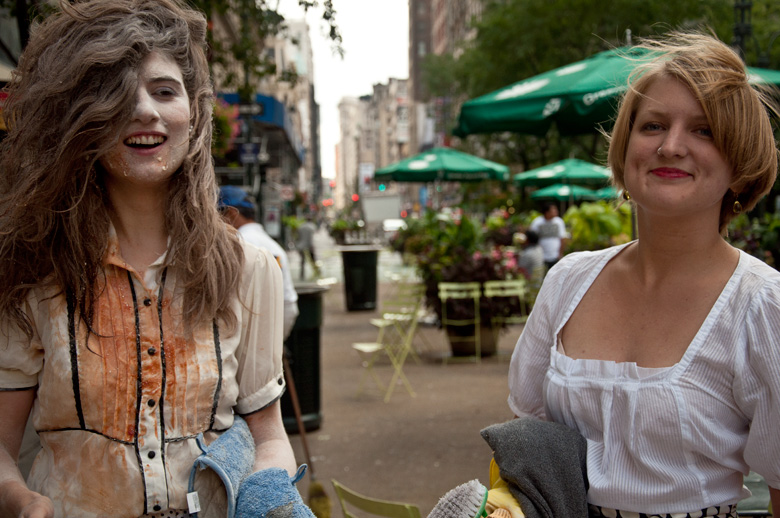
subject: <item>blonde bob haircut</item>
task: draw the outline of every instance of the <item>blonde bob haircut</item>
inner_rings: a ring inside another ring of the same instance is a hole
[[[762,90],[752,85],[744,64],[736,52],[714,37],[700,33],[673,32],[661,40],[643,40],[639,46],[654,54],[652,60],[640,64],[631,74],[627,92],[621,102],[616,121],[610,139],[608,162],[613,174],[613,181],[617,188],[625,189],[624,177],[626,152],[639,104],[652,83],[661,77],[672,77],[686,85],[701,105],[709,123],[715,145],[733,169],[732,187],[725,194],[721,206],[719,229],[725,236],[728,223],[736,216],[733,210],[734,201],[738,200],[746,212],[750,210],[768,193],[775,181],[778,164],[778,150],[774,139],[770,116],[778,114],[777,104],[773,101],[768,87]]]

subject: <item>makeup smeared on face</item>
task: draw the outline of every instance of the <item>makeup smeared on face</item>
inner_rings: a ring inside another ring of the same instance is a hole
[[[101,161],[111,178],[129,180],[135,183],[155,184],[166,183],[170,177],[181,165],[188,151],[189,145],[190,110],[189,99],[185,90],[181,71],[173,59],[163,54],[153,52],[144,59],[138,71],[138,87],[136,93],[136,102],[132,118],[124,130],[121,139]]]

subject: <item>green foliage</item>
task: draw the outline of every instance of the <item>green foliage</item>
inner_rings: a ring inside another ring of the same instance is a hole
[[[711,27],[723,41],[731,42],[734,21],[733,0],[679,0],[672,2],[664,0],[615,0],[607,3],[589,0],[486,0],[481,20],[475,22],[476,37],[455,51],[456,59],[451,55],[425,59],[422,74],[431,97],[439,97],[445,104],[452,99],[462,102],[535,75],[585,58],[599,51],[625,44],[626,30],[631,29],[633,37],[658,35],[675,28]],[[470,136],[461,147],[465,150],[505,164],[520,164],[523,171],[565,158],[578,158],[596,162],[604,158],[606,147],[605,139],[597,131],[589,135],[562,138],[554,127],[544,138],[508,133]],[[754,32],[758,41],[766,41],[770,32],[779,25],[773,0],[754,1]],[[458,110],[454,107],[443,111],[447,119],[444,123],[447,130],[455,126]],[[773,26],[756,17],[760,11],[776,21]]]
[[[305,219],[294,216],[284,216],[282,219],[283,224],[290,228],[294,233],[305,221]]]
[[[618,244],[627,242],[631,239],[632,231],[631,207],[626,203],[617,207],[604,201],[590,203],[583,203],[578,206],[573,206],[568,209],[563,217],[566,226],[571,235],[566,252],[603,249]]]
[[[780,214],[766,213],[758,217],[752,217],[743,213],[733,220],[730,225],[729,240],[733,246],[737,247],[777,268],[780,257]]]
[[[288,37],[284,16],[278,12],[278,2],[266,0],[187,0],[190,5],[202,11],[211,19],[215,16],[236,15],[240,25],[236,31],[235,38],[228,42],[216,40],[213,36],[210,23],[207,39],[210,50],[210,64],[225,67],[229,62],[238,61],[248,77],[260,78],[277,73],[276,66],[272,58],[265,51],[265,39],[270,36],[279,36]],[[38,17],[44,17],[54,11],[54,7],[47,0],[0,0],[0,7],[9,9],[12,15],[17,17],[22,49],[26,44],[27,36],[32,21]],[[322,8],[321,22],[327,27],[328,37],[332,43],[334,51],[343,55],[342,38],[336,22],[336,11],[331,0],[298,0],[298,4],[306,11],[315,8]],[[238,77],[230,68],[226,68],[227,74],[223,87],[234,88],[244,97],[252,93],[247,82],[240,82]],[[279,72],[279,80],[293,83],[298,79],[294,69],[290,68]]]
[[[608,7],[595,0],[571,0],[551,2],[547,0],[489,0],[485,5],[482,17],[475,25],[477,36],[473,42],[465,45],[463,53],[456,62],[454,73],[468,98],[481,95],[536,74],[580,60],[596,52],[625,43],[625,30],[630,29],[634,37],[657,35],[674,28],[689,28],[711,26],[724,41],[730,41],[733,22],[733,2],[729,0],[680,0],[673,2],[662,0],[612,0]]]
[[[425,284],[427,305],[441,318],[441,303],[438,296],[438,282],[481,282],[492,280],[519,278],[523,274],[518,266],[514,252],[501,246],[495,246],[487,241],[487,233],[479,222],[463,214],[445,214],[428,211],[421,219],[407,219],[407,228],[399,231],[398,241],[403,243],[402,250],[415,256],[418,273]],[[480,302],[480,311],[484,321],[489,322],[491,316],[511,312],[513,302],[508,300],[490,299],[483,298]],[[470,304],[453,301],[452,307],[448,306],[448,314],[455,318],[469,318]]]

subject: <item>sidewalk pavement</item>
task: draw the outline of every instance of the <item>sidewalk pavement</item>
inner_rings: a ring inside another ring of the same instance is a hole
[[[316,479],[323,484],[332,504],[332,517],[343,516],[330,481],[334,478],[349,488],[370,497],[416,504],[425,518],[443,494],[460,484],[476,478],[487,486],[491,451],[478,432],[486,426],[511,419],[512,414],[507,404],[508,388],[507,384],[508,360],[521,328],[513,325],[501,335],[496,356],[484,358],[481,364],[469,362],[443,364],[438,359],[450,349],[444,332],[433,325],[422,325],[417,332],[428,340],[415,339],[423,355],[421,362],[408,359],[403,370],[417,395],[413,398],[399,383],[388,403],[383,402],[383,395],[369,378],[361,395],[358,390],[363,370],[360,357],[351,347],[352,342],[375,342],[377,331],[368,320],[379,316],[379,311],[346,311],[343,279],[335,269],[341,258],[324,236],[318,233],[324,276],[333,275],[337,281],[323,296],[323,323],[321,329],[321,427],[306,434]],[[392,283],[384,282],[388,270],[401,267],[382,251],[379,262],[378,302],[393,289]],[[291,434],[291,440],[298,462],[306,462],[299,434]],[[384,381],[389,381],[393,371],[388,361],[373,368]],[[306,501],[310,479],[308,475],[297,486]]]

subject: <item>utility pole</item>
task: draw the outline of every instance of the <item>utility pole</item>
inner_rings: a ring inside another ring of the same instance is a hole
[[[733,45],[744,62],[745,58],[746,41],[752,34],[751,11],[753,2],[745,0],[735,0],[734,7],[735,21],[733,29],[734,38],[733,39]]]

